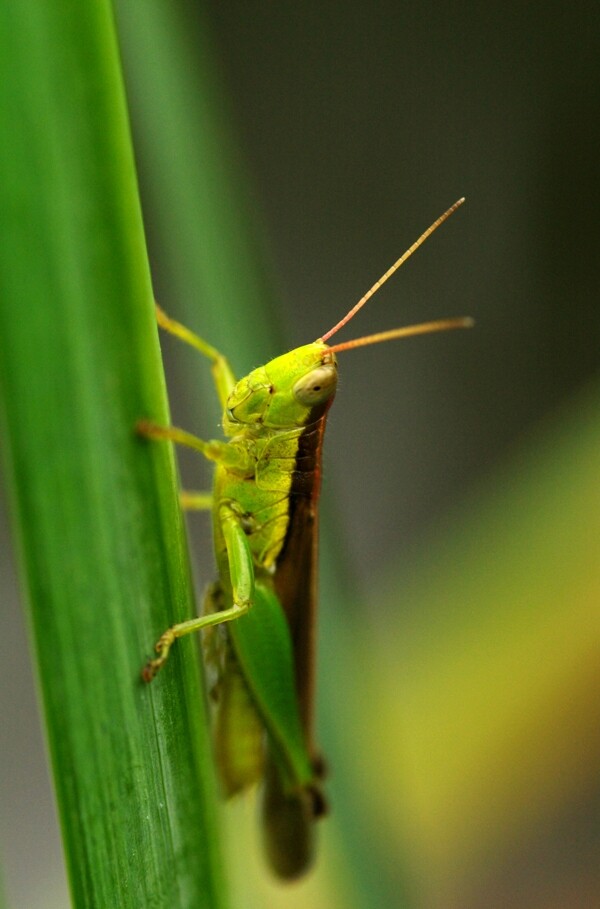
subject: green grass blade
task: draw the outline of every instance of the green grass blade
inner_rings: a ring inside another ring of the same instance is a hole
[[[4,459],[28,603],[74,905],[110,907],[211,907],[223,905],[212,776],[193,641],[182,643],[165,673],[149,688],[139,683],[139,670],[157,633],[170,622],[193,611],[184,533],[177,505],[173,457],[167,447],[149,445],[133,436],[137,417],[168,418],[152,308],[151,290],[110,4],[104,0],[65,0],[60,4],[38,2],[5,5],[0,15],[0,46],[5,68],[0,93],[7,129],[1,145],[3,241],[0,254],[0,404]]]

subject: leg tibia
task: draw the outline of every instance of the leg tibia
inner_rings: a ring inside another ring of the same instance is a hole
[[[155,440],[165,440],[197,450],[208,459],[214,461],[221,460],[223,453],[228,447],[227,443],[216,440],[205,441],[182,429],[171,426],[162,426],[148,420],[139,420],[136,425],[136,431],[138,435]]]
[[[144,681],[151,681],[167,660],[171,647],[176,639],[200,630],[206,627],[235,619],[247,612],[251,603],[245,603],[235,604],[230,608],[203,616],[177,624],[166,630],[161,636],[155,646],[158,657],[149,661],[142,670],[142,677]]]
[[[138,421],[135,428],[138,435],[154,440],[161,440],[168,441],[191,448],[201,453],[206,458],[211,461],[224,464],[240,471],[247,471],[250,476],[255,468],[255,458],[247,446],[240,444],[233,444],[218,440],[203,440],[188,432],[177,427],[169,426],[162,426],[151,421],[142,419]]]
[[[219,514],[227,551],[228,566],[231,583],[233,606],[226,608],[221,608],[199,617],[173,626],[165,631],[156,645],[157,657],[147,663],[142,672],[143,680],[150,681],[160,669],[168,657],[170,649],[176,639],[207,627],[236,619],[246,613],[250,607],[254,596],[254,567],[250,545],[242,527],[238,516],[230,503],[224,501],[219,507]]]
[[[213,495],[209,492],[195,492],[182,490],[179,495],[180,506],[184,510],[211,510],[213,507]]]
[[[211,360],[213,378],[221,406],[224,408],[228,397],[235,384],[235,379],[228,361],[225,356],[193,332],[175,320],[172,319],[156,304],[156,314],[158,325],[166,331],[199,350],[204,356]]]

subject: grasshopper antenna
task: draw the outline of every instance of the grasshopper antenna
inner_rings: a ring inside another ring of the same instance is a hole
[[[365,304],[418,248],[424,243],[426,239],[464,203],[466,198],[462,197],[432,223],[406,251],[379,279],[343,318],[318,340],[325,342],[347,324]],[[369,343],[376,343],[409,334],[419,334],[425,331],[436,331],[459,327],[470,327],[472,320],[458,319],[452,319],[441,322],[425,323],[432,327],[416,326],[394,330],[376,335],[338,346],[332,349],[340,350],[363,345]]]
[[[429,333],[465,328],[471,328],[475,323],[471,317],[457,317],[432,321],[394,329],[355,339],[328,347],[330,352],[339,352],[373,344]]]

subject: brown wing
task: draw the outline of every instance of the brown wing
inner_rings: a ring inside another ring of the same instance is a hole
[[[320,491],[322,442],[327,413],[322,408],[318,418],[309,424],[300,438],[290,497],[290,519],[285,542],[277,562],[275,577],[275,587],[289,623],[294,653],[297,690],[301,717],[309,751],[314,757],[313,729],[317,603],[318,500]]]
[[[300,713],[307,749],[313,760],[317,777],[321,775],[318,769],[321,763],[314,744],[313,731],[317,602],[318,501],[320,491],[322,442],[327,408],[323,407],[300,437],[289,501],[289,522],[285,542],[278,558],[274,584],[289,624],[294,653],[296,684]],[[281,878],[292,879],[304,873],[313,860],[315,838],[314,821],[326,812],[326,802],[317,783],[299,792],[289,793],[284,791],[282,779],[271,758],[267,762],[263,803],[264,836],[267,853],[272,867]]]

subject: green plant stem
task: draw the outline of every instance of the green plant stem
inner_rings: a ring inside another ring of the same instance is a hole
[[[107,0],[35,0],[25,4],[5,4],[0,15],[0,50],[4,64],[0,98],[7,128],[1,144],[3,241],[0,254],[0,410],[3,453],[31,625],[74,905],[81,907],[213,907],[223,905],[212,774],[194,642],[183,642],[165,674],[145,688],[138,673],[159,631],[194,612],[184,534],[176,497],[176,478],[171,450],[136,439],[133,428],[139,416],[165,422],[168,418],[154,319],[149,274],[111,8]]]

